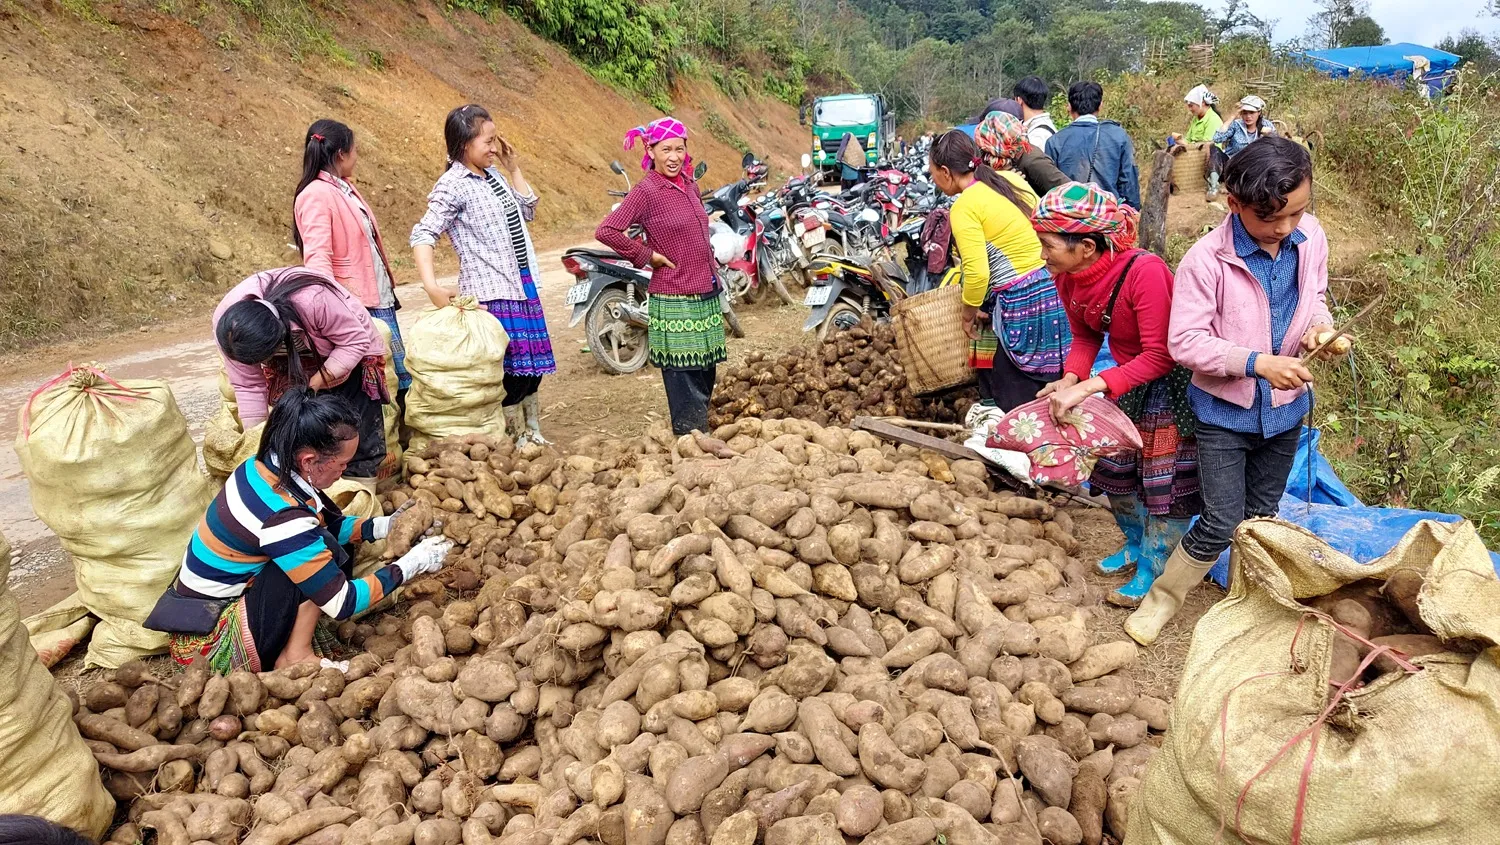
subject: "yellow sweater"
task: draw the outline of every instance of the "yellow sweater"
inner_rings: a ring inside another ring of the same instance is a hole
[[[1044,266],[1040,242],[1027,215],[1014,204],[983,183],[976,181],[959,195],[950,212],[952,238],[957,247],[963,278],[963,303],[972,306],[981,305],[992,284],[992,265],[987,247],[992,244],[999,253],[994,270],[1012,278],[1026,275]]]

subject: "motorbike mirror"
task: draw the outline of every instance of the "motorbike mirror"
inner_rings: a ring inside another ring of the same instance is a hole
[[[748,168],[757,161],[752,152],[746,152],[742,158],[742,168]]]
[[[612,172],[618,175],[624,175],[624,169],[618,160],[612,160],[609,166]]]
[[[700,181],[706,173],[708,169],[706,162],[699,162],[695,167],[693,173],[694,181]]]
[[[812,162],[811,155],[805,152],[801,157],[801,167],[805,169],[809,168]]]

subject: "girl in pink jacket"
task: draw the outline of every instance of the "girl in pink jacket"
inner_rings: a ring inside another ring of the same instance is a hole
[[[1326,300],[1328,244],[1320,224],[1307,211],[1311,202],[1312,164],[1307,150],[1290,140],[1268,136],[1232,158],[1223,175],[1231,216],[1191,248],[1179,266],[1173,291],[1168,347],[1174,359],[1193,372],[1188,399],[1198,420],[1196,431],[1203,510],[1199,519],[1185,535],[1135,613],[1124,623],[1127,634],[1148,646],[1227,547],[1234,531],[1243,519],[1275,516],[1298,446],[1302,420],[1311,409],[1311,375],[1299,356],[1318,347],[1318,336],[1332,327]]]
[[[370,206],[351,182],[358,157],[354,134],[344,123],[322,118],[309,126],[304,142],[303,174],[294,194],[294,238],[307,268],[335,280],[359,301],[369,314],[387,325],[391,333],[391,347],[401,395],[410,387],[411,379],[404,362],[404,347],[395,312],[401,307],[395,293],[395,282],[383,245],[381,234]]]

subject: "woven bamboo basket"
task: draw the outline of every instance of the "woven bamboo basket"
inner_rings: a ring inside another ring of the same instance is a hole
[[[902,300],[892,307],[892,320],[895,330],[896,343],[911,394],[922,395],[972,383],[976,379],[968,364],[969,342],[961,326],[962,290],[960,285],[949,285]]]
[[[1184,152],[1174,157],[1172,172],[1172,188],[1179,193],[1204,192],[1207,187],[1206,179],[1210,145],[1206,143],[1184,145]]]

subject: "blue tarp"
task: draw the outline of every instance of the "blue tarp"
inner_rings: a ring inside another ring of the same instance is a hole
[[[1454,69],[1460,61],[1460,57],[1451,53],[1410,43],[1399,43],[1377,46],[1340,48],[1304,52],[1302,57],[1316,69],[1336,78],[1364,75],[1369,77],[1398,79],[1411,75],[1414,63],[1406,56],[1423,56],[1431,63],[1429,74],[1438,74]]]

